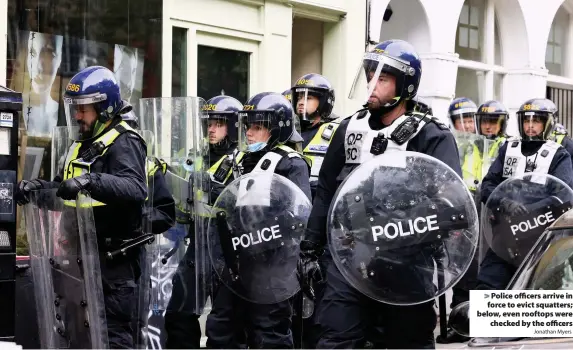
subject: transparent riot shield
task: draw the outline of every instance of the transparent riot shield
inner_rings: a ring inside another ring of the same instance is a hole
[[[107,329],[96,232],[91,200],[88,194],[79,195],[77,201],[65,201],[56,196],[57,189],[32,191],[30,202],[24,209],[30,252],[30,260],[34,283],[39,329],[42,348],[108,348]]]
[[[143,139],[145,141],[147,148],[147,155],[151,156],[152,155],[153,155],[155,143],[155,137],[152,131],[148,130],[136,130]]]
[[[214,269],[221,282],[242,299],[257,304],[273,304],[292,298],[300,289],[296,274],[300,250],[299,245],[302,239],[311,208],[311,203],[302,190],[289,180],[275,173],[255,172],[244,175],[227,186],[214,204],[214,217],[209,220],[209,252]]]
[[[182,164],[172,164],[174,166],[179,165],[180,167],[189,166],[183,163],[189,159],[189,152],[198,144],[205,146],[199,139],[205,138],[206,132],[203,127],[198,127],[200,123],[205,122],[205,114],[203,110],[205,102],[202,98],[196,97],[178,97],[174,98],[145,98],[140,100],[140,126],[141,130],[147,130],[154,134],[154,150],[150,155],[162,158],[168,158],[175,162],[183,162]],[[194,153],[202,154],[201,150],[193,150]]]
[[[486,243],[484,249],[490,250],[500,258],[515,266],[519,266],[544,231],[548,227],[563,214],[573,207],[573,190],[559,179],[551,175],[538,173],[528,173],[522,177],[509,178],[496,187],[489,197],[483,210],[481,218],[481,231]],[[485,257],[485,252],[479,254]]]
[[[51,177],[54,178],[63,169],[68,151],[73,142],[78,139],[79,131],[79,127],[73,127],[61,126],[59,127],[54,127],[52,131],[51,158]]]
[[[477,196],[482,177],[486,175],[482,171],[482,160],[484,155],[487,151],[487,139],[484,137],[476,134],[454,131],[460,159],[460,164],[462,168],[463,179],[471,193],[473,194],[477,204],[479,202]]]
[[[349,284],[367,296],[381,302],[397,305],[413,305],[429,301],[439,296],[458,282],[469,266],[476,250],[478,239],[478,220],[473,198],[463,181],[452,169],[442,162],[424,154],[412,152],[387,152],[361,165],[352,172],[339,187],[331,205],[328,222],[329,243],[334,262]]]
[[[140,100],[140,128],[153,137],[152,148],[148,142],[147,174],[150,191],[146,207],[145,231],[155,235],[155,241],[146,248],[151,280],[151,287],[149,295],[139,297],[149,298],[148,324],[145,330],[148,348],[165,348],[165,339],[164,319],[166,312],[202,314],[206,310],[209,291],[207,247],[205,235],[208,220],[204,218],[208,209],[209,191],[208,176],[203,175],[209,170],[209,152],[206,115],[203,111],[205,100],[195,97],[181,98],[152,98]],[[172,225],[165,226],[168,207],[175,205]],[[164,197],[166,191],[170,197],[167,201]],[[166,165],[162,170],[161,161]]]

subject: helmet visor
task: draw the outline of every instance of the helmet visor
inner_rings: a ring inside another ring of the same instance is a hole
[[[463,113],[451,114],[451,118],[454,129],[459,132],[469,133],[473,134],[477,133],[476,130],[476,118],[474,113],[468,113]]]
[[[548,139],[553,127],[553,115],[548,113],[528,112],[517,112],[518,120],[518,126],[521,138],[525,141],[543,141]]]
[[[396,95],[386,101],[379,101],[382,106],[387,105],[392,105],[400,96],[400,87],[404,85],[404,79],[406,74],[411,73],[412,67],[406,62],[381,54],[369,52],[364,54],[361,64],[355,76],[353,84],[348,98],[365,105],[371,102],[376,102],[377,97],[375,91],[379,81],[384,79],[387,73],[396,77]]]
[[[273,145],[269,145],[273,131],[274,124],[274,111],[270,110],[258,110],[256,111],[243,111],[239,113],[239,142],[238,147],[240,151],[247,152],[255,152],[261,150],[267,146],[271,147]]]
[[[70,135],[72,135],[74,130],[79,130],[79,132],[85,135],[87,128],[92,126],[93,123],[97,120],[98,112],[96,109],[96,104],[107,99],[107,95],[98,93],[96,94],[73,97],[67,96],[64,97],[64,107],[67,125],[70,129]]]

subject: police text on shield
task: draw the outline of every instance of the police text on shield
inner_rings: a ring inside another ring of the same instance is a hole
[[[535,228],[544,226],[549,224],[555,220],[551,211],[545,213],[533,218],[533,220],[530,219],[511,226],[512,233],[515,235],[517,231],[523,232],[523,233]]]
[[[279,225],[274,225],[269,228],[267,227],[256,231],[256,233],[251,232],[247,234],[244,234],[239,237],[233,237],[232,240],[234,250],[237,250],[237,248],[240,244],[243,248],[248,248],[249,246],[259,244],[263,242],[267,242],[272,240],[281,238],[280,229]]]
[[[437,221],[437,215],[436,214],[428,216],[411,219],[406,222],[388,223],[384,226],[373,226],[372,228],[373,240],[376,242],[380,236],[384,235],[388,239],[392,240],[399,236],[407,236],[412,235],[415,233],[423,233],[438,230]]]

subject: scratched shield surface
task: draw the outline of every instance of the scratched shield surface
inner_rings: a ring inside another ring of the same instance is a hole
[[[328,216],[328,239],[334,262],[348,283],[367,296],[375,300],[396,305],[414,305],[434,299],[456,284],[467,269],[476,250],[478,239],[478,218],[472,195],[461,177],[447,165],[436,159],[420,153],[389,150],[358,166],[339,187],[334,197]]]
[[[539,173],[526,173],[526,176],[510,178],[499,184],[489,197],[483,210],[481,218],[481,230],[486,243],[480,249],[487,250],[479,253],[483,257],[488,249],[494,252],[497,256],[514,265],[519,266],[544,231],[562,215],[572,207],[573,199],[573,192],[571,188],[559,179],[551,175]]]

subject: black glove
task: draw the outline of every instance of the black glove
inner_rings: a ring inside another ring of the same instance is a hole
[[[45,188],[40,180],[35,179],[30,181],[26,180],[22,180],[18,185],[15,195],[15,199],[18,205],[23,205],[28,204],[30,200],[29,196],[31,192],[37,190]]]
[[[83,190],[88,190],[91,183],[91,178],[90,174],[86,174],[70,179],[63,181],[60,185],[56,194],[59,197],[65,200],[75,200],[79,192]]]
[[[522,204],[516,201],[506,198],[502,198],[500,201],[500,206],[502,210],[506,215],[511,216],[521,216],[527,214],[528,212],[527,208]]]
[[[319,257],[323,254],[324,250],[319,244],[311,241],[303,240],[300,245],[301,250],[300,257],[297,266],[297,277],[302,290],[311,300],[315,300],[315,293],[314,288],[315,284],[322,283],[325,281],[318,261]]]

